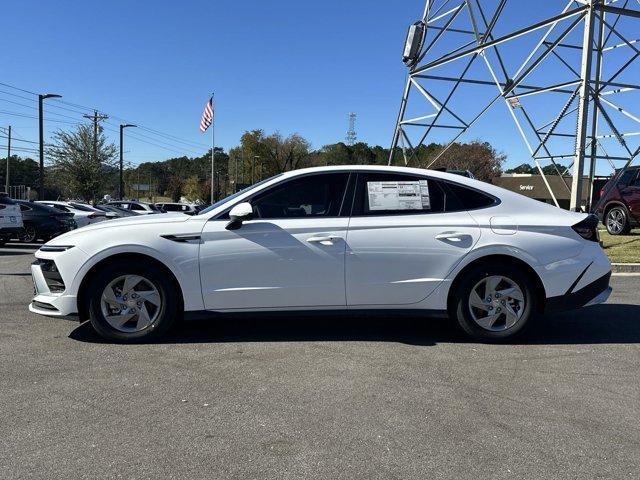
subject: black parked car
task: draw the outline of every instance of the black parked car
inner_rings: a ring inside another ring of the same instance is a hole
[[[22,214],[24,229],[22,233],[18,235],[18,239],[25,243],[30,243],[40,239],[46,241],[60,234],[71,230],[77,228],[76,222],[73,218],[73,213],[62,212],[48,206],[32,202],[17,200]]]

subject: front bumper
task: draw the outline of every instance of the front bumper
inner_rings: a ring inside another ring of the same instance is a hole
[[[555,312],[564,311],[597,304],[605,302],[613,290],[609,285],[611,271],[606,274],[576,291],[563,295],[547,298],[545,308],[546,313]]]
[[[29,311],[42,315],[56,317],[68,317],[77,314],[77,297],[74,295],[69,295],[64,292],[60,293],[55,293],[51,292],[46,280],[45,276],[39,264],[31,264],[31,272],[34,285],[34,292],[35,296],[29,306]]]
[[[3,228],[0,229],[0,237],[10,237],[18,235],[22,233],[24,229],[23,228],[21,224],[20,226]]]

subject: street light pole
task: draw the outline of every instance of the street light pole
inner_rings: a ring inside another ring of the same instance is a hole
[[[39,104],[39,185],[38,200],[44,200],[44,136],[43,113],[43,100],[50,98],[61,98],[61,95],[53,94],[38,94]]]
[[[120,124],[119,129],[119,144],[120,142],[119,149],[119,185],[118,196],[120,200],[122,200],[124,191],[123,176],[123,129],[130,127],[137,127],[133,124]]]
[[[9,179],[10,173],[10,169],[11,147],[11,130],[12,128],[10,124],[8,127],[8,143],[7,150],[6,173],[6,178],[5,180],[6,186],[5,190],[8,195],[10,195],[9,189],[10,187],[10,183]]]

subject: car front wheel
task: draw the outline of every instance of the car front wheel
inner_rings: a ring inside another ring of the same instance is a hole
[[[630,229],[629,226],[629,222],[627,214],[624,208],[616,206],[610,209],[607,214],[605,224],[608,233],[612,235],[619,235],[629,233]]]
[[[154,340],[161,337],[173,324],[178,313],[178,300],[176,296],[175,288],[162,272],[142,263],[134,262],[123,263],[117,262],[100,271],[94,278],[89,287],[89,304],[90,320],[93,327],[100,335],[109,340],[120,342],[137,342]]]
[[[452,305],[452,315],[463,330],[469,335],[477,339],[495,341],[506,340],[522,333],[531,322],[533,314],[536,310],[536,298],[531,280],[517,268],[510,265],[480,265],[465,273],[454,294]]]

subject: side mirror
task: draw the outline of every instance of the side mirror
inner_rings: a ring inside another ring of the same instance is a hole
[[[244,221],[250,220],[253,216],[253,208],[251,204],[247,202],[243,202],[234,206],[229,213],[230,221],[225,228],[231,230],[239,229]]]

